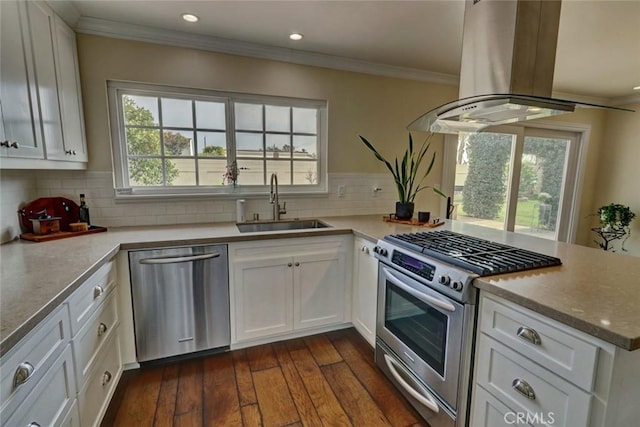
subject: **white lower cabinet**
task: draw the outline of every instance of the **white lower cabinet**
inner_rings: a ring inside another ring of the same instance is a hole
[[[627,351],[605,342],[494,295],[481,291],[476,348],[471,416],[471,427],[490,427],[516,425],[578,427],[613,427],[636,425],[640,415],[640,386],[640,351]]]
[[[99,426],[122,373],[122,364],[119,339],[118,335],[114,333],[106,344],[104,348],[89,374],[85,384],[78,396],[80,412],[80,419],[83,427]]]
[[[350,296],[346,290],[350,275],[346,267],[350,254],[351,236],[335,237],[300,238],[229,244],[232,335],[232,344],[271,336],[344,323],[348,318]]]
[[[10,426],[55,427],[68,425],[68,414],[76,400],[76,393],[72,353],[71,349],[68,345],[63,352],[48,370],[32,392],[26,398],[10,419],[2,425]]]
[[[361,238],[356,238],[354,246],[353,261],[352,314],[352,322],[357,331],[367,340],[372,347],[375,347],[375,334],[377,303],[377,280],[378,262],[374,255],[374,251],[375,243]]]

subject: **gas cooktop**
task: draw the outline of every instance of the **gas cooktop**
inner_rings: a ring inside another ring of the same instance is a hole
[[[389,235],[384,237],[384,240],[397,245],[453,265],[482,276],[486,276],[504,273],[523,271],[545,267],[561,265],[561,259],[518,248],[450,231],[438,231]]]

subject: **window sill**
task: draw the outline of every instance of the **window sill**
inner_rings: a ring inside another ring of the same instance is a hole
[[[143,193],[119,194],[114,190],[116,203],[139,202],[144,201],[148,202],[155,201],[182,201],[187,200],[191,201],[206,200],[223,200],[250,199],[258,199],[269,198],[269,191],[244,191],[217,193],[203,193],[199,194],[189,193]],[[278,193],[281,198],[285,197],[292,198],[324,198],[328,197],[329,193],[327,189],[312,191],[284,191],[279,189]]]

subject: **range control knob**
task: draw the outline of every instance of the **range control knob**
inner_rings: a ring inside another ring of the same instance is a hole
[[[451,283],[451,288],[455,290],[456,291],[461,291],[463,288],[463,283],[459,281],[455,281]]]
[[[440,284],[445,286],[449,286],[451,281],[450,277],[448,275],[444,274],[445,275],[441,275],[438,280]]]
[[[385,257],[389,254],[388,253],[387,249],[377,246],[375,246],[373,250],[376,253],[384,257]]]

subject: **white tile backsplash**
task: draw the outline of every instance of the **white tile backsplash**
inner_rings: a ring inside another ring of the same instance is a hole
[[[79,194],[84,193],[91,212],[92,224],[110,227],[133,225],[187,224],[192,223],[226,222],[235,220],[235,199],[181,201],[153,200],[117,202],[114,198],[112,172],[76,171],[3,171],[1,176],[2,192],[2,224],[3,241],[14,237],[20,232],[16,212],[19,205],[40,197],[62,196],[79,202]],[[346,174],[329,174],[329,193],[325,195],[315,195],[306,197],[281,195],[280,200],[288,203],[285,218],[387,213],[393,210],[396,196],[390,174]],[[271,206],[266,195],[261,198],[246,198],[246,218],[252,218],[254,213],[258,213],[261,219],[271,219]],[[338,185],[345,185],[345,194],[342,198],[338,196]],[[382,187],[383,191],[373,194],[373,186]]]

